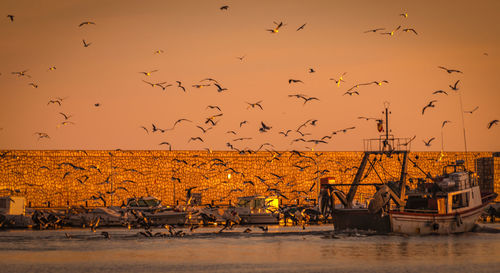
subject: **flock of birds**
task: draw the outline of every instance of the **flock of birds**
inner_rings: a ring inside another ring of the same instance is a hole
[[[224,114],[219,105],[207,105],[206,109],[216,111],[205,118],[204,124],[196,124],[192,120],[184,118],[178,119],[170,128],[162,128],[154,122],[150,126],[144,125],[139,127],[147,134],[165,133],[173,130],[184,123],[190,123],[200,130],[201,135],[190,137],[186,142],[205,142],[205,135],[210,131],[214,130]],[[296,129],[286,129],[278,133],[287,138],[291,132],[301,135],[291,140],[290,144],[301,142],[313,144],[327,144],[332,137],[340,132],[344,133],[355,128],[354,126],[338,130],[333,130],[331,134],[316,138],[307,139],[303,137],[311,134],[300,130],[309,126],[316,126],[318,120],[309,120],[299,125]],[[166,91],[168,87],[187,93],[189,87],[179,80],[172,82],[151,80],[158,69],[137,72],[145,77],[142,81],[148,86]],[[394,36],[399,31],[419,35],[415,28],[398,25],[388,31],[384,28],[375,28],[364,31],[364,33],[374,33],[382,35]],[[348,88],[343,95],[354,96],[359,96],[361,88],[367,86],[380,86],[389,84],[389,80],[373,80],[373,81],[357,83]],[[220,81],[213,78],[205,78],[190,86],[197,89],[215,86],[217,93],[230,91]],[[320,98],[300,93],[287,95],[291,98],[300,100],[303,106],[320,101]],[[251,140],[253,136],[241,136],[227,142],[226,146],[232,150],[243,151],[250,151],[249,147],[237,149],[233,143]],[[71,114],[60,112],[62,119],[56,127],[75,125]],[[264,30],[276,36],[287,24],[282,21],[275,22],[273,27]],[[248,110],[264,110],[263,99],[255,102],[245,102]],[[261,121],[257,132],[264,133],[268,132],[274,127],[265,121]],[[330,79],[339,87],[345,84],[346,71],[337,77]],[[55,97],[49,100],[47,105],[61,106],[66,98]],[[422,116],[431,108],[435,108],[438,100],[432,99],[422,109]],[[27,70],[15,71],[11,73],[19,77],[31,78]],[[443,66],[437,66],[449,74],[462,74],[460,70],[447,68]],[[34,134],[39,140],[51,138],[47,132],[35,132]],[[78,24],[79,28],[98,25],[92,21],[84,21]],[[460,80],[458,80],[448,86],[453,91],[458,92]],[[304,84],[303,80],[290,78],[287,84]],[[500,122],[496,119],[487,123],[488,130]],[[167,141],[162,141],[158,146],[166,146],[171,150],[173,145]],[[449,95],[445,90],[436,90],[432,95]],[[231,8],[226,4],[218,8],[225,13]],[[308,23],[304,23],[297,26],[296,31],[304,30]],[[247,125],[251,121],[243,120],[239,123],[239,128]],[[430,146],[435,137],[423,141],[426,146]],[[88,48],[92,43],[82,39],[83,47]],[[227,134],[237,135],[237,129],[227,130]],[[381,125],[380,118],[364,118],[377,121],[377,126]],[[40,88],[36,82],[29,82],[30,87]],[[10,14],[6,17],[14,24],[14,15]],[[404,19],[408,17],[408,13],[404,12],[398,15]],[[316,73],[315,68],[308,68],[307,73]],[[464,112],[471,114],[475,112],[479,107]],[[161,54],[165,51],[161,49],[152,52],[156,54]],[[50,66],[47,71],[55,71],[57,66]],[[236,57],[242,62],[246,56]],[[100,107],[101,103],[95,102],[94,107]],[[313,150],[309,145],[307,148]],[[208,146],[207,150],[212,151]]]

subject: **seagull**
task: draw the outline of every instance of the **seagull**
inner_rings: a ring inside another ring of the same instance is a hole
[[[411,28],[408,28],[401,30],[405,32],[410,32],[411,30],[414,34],[418,35],[418,34],[415,29]]]
[[[179,81],[175,81],[178,83],[178,87],[181,88],[185,93],[186,91],[185,87],[183,87],[181,82]]]
[[[16,72],[11,72],[11,74],[17,75],[18,77],[25,76],[26,76],[30,78],[32,77],[28,75],[25,73],[29,70],[22,70],[24,71]]]
[[[388,35],[393,36],[395,32],[401,28],[401,26],[396,27],[393,31],[389,32],[385,32],[379,34],[383,35]]]
[[[239,124],[240,129],[242,126],[243,125],[249,122],[247,120],[243,120],[245,121],[241,121]]]
[[[434,102],[437,102],[437,100],[433,100],[431,101],[425,106],[424,107],[422,110],[422,115],[424,114],[425,110],[429,107],[435,107]]]
[[[83,38],[82,40],[84,47],[87,47],[91,45],[93,43],[87,43]]]
[[[164,53],[164,50],[160,50],[162,49],[154,51],[154,54],[159,54]]]
[[[288,135],[292,130],[289,129],[285,132],[280,131],[279,134],[281,134],[285,136],[286,138]]]
[[[263,101],[259,101],[255,103],[252,103],[246,102],[249,106],[247,108],[248,110],[251,106],[251,108],[255,108],[257,105],[262,111],[263,109],[263,108],[261,104],[259,104]]]
[[[463,111],[466,113],[472,114],[474,112],[480,107],[478,106],[475,107],[475,108],[469,111]]]
[[[343,76],[346,75],[347,72],[344,72],[339,78],[338,80],[334,79],[335,78],[330,78],[330,80],[334,80],[339,88],[340,85],[340,82],[346,82],[343,80]]]
[[[238,56],[239,57],[235,57],[241,61],[243,61],[243,59],[247,56],[245,55],[244,55],[240,57]]]
[[[61,101],[57,99],[55,100],[51,100],[46,104],[48,105],[52,103],[57,103],[60,107],[61,105]]]
[[[374,32],[372,33],[374,33],[381,30],[385,30],[385,28],[375,28],[377,29],[372,29],[364,31],[364,33]]]
[[[209,84],[195,84],[191,86],[197,88],[201,88],[206,87],[211,85]]]
[[[94,22],[88,21],[86,21],[81,23],[80,22],[79,27],[85,26],[83,25],[88,25],[93,24],[91,25],[96,25],[96,23]]]
[[[153,87],[158,86],[162,88],[163,88],[163,84],[166,84],[166,82],[157,83],[153,83],[143,80],[142,81],[152,86]]]
[[[360,94],[356,91],[348,91],[343,94],[344,95],[348,95],[352,96],[354,94],[358,95]]]
[[[296,31],[298,31],[304,29],[304,28],[306,24],[305,22],[303,25],[302,24],[299,28],[298,27]]]
[[[34,83],[30,83],[28,84],[34,88],[38,88],[38,85]]]
[[[50,66],[48,70],[50,71],[53,71],[57,69],[56,66],[52,66],[51,68]]]
[[[270,127],[266,125],[262,122],[261,123],[261,128],[258,130],[261,132],[266,132],[272,128],[273,127]]]
[[[448,95],[448,93],[442,90],[437,90],[432,93],[433,94],[438,94],[442,93],[443,94]]]
[[[7,15],[6,17],[10,19],[12,23],[14,20],[14,15]]]
[[[59,114],[61,114],[65,119],[66,120],[67,120],[73,116],[69,115],[64,114],[66,113],[59,112]]]
[[[204,142],[204,140],[200,137],[191,137],[188,141],[188,142],[198,140],[202,142]]]
[[[405,17],[403,18],[405,18],[409,17],[408,16],[407,12],[405,12],[398,15]]]
[[[222,88],[218,83],[214,83],[214,84],[217,88],[217,91],[220,92],[227,90],[229,89],[225,88]]]
[[[423,141],[426,147],[427,146],[431,146],[431,144],[430,143],[436,138],[433,137],[431,138],[427,141],[423,140]]]
[[[149,134],[149,130],[144,126],[139,127],[145,130],[147,134]]]
[[[303,83],[301,80],[289,79],[288,82],[289,84],[294,83],[299,83],[297,82]]]
[[[488,130],[489,129],[494,125],[498,124],[499,120],[495,119],[495,120],[490,121],[487,126]]]
[[[141,73],[147,76],[152,76],[150,75],[154,72],[157,72],[159,70],[151,70],[153,71],[145,72],[138,72]]]
[[[159,143],[159,145],[168,145],[169,146],[169,150],[171,150],[171,144],[168,142],[164,141],[164,142]]]
[[[228,10],[229,6],[227,5],[223,5],[225,6],[221,6],[220,9],[221,10]]]
[[[268,31],[272,34],[278,33],[279,29],[280,28],[285,25],[283,23],[283,22],[278,23],[276,22],[273,23],[276,24],[276,27],[272,29],[266,29],[266,31]]]
[[[312,68],[309,68],[308,72],[311,73],[317,72]]]
[[[457,80],[453,86],[451,85],[448,86],[452,89],[452,90],[457,91],[459,90],[457,86],[457,84],[458,84],[460,80]]]
[[[447,120],[443,121],[442,126],[442,128],[448,123],[452,123],[450,122],[452,121]]]
[[[214,109],[218,109],[216,110],[221,111],[220,107],[215,105],[208,105],[207,108]]]
[[[449,69],[442,66],[438,66],[438,68],[445,70],[446,72],[450,74],[454,72],[458,73],[462,73],[464,72],[454,69]]]
[[[46,138],[50,139],[50,137],[47,133],[41,132],[35,132],[34,134],[38,136],[38,140],[43,139],[41,138]]]

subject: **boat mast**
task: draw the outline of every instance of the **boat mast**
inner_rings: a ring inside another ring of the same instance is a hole
[[[462,99],[462,93],[460,90],[459,92],[460,110],[462,122],[463,134],[464,143],[465,155],[465,165],[467,170],[468,168],[468,161],[467,156],[468,152],[466,138],[466,132],[465,128],[464,115]]]

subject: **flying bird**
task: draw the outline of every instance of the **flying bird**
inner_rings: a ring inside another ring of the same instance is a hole
[[[186,91],[186,90],[184,86],[181,85],[183,84],[179,81],[176,81],[178,85],[177,87],[181,88],[185,93]]]
[[[444,128],[444,127],[447,123],[451,123],[451,121],[447,120],[446,120],[442,122],[442,128]]]
[[[437,100],[433,100],[431,101],[427,104],[427,105],[423,107],[422,111],[422,115],[423,115],[426,109],[430,107],[435,107],[434,102],[437,102]]]
[[[489,129],[494,125],[498,124],[499,120],[495,119],[495,120],[490,121],[487,126],[488,130]]]
[[[296,31],[298,31],[304,29],[304,28],[306,24],[305,22],[304,24],[299,27],[298,27]]]
[[[300,80],[290,79],[288,81],[289,84],[294,83],[300,83],[298,82],[302,83],[304,83]]]
[[[339,87],[341,82],[345,82],[343,78],[344,74],[345,76],[347,72],[344,72],[339,78],[338,80],[334,78],[330,78],[330,80],[334,80],[338,87]]]
[[[191,137],[188,141],[188,142],[198,140],[202,142],[204,142],[204,140],[200,137]]]
[[[241,61],[243,61],[243,59],[247,56],[245,55],[244,55],[240,57],[238,56],[239,57],[235,57]]]
[[[439,93],[443,94],[448,95],[448,93],[442,90],[437,90],[432,93],[433,94],[441,94]]]
[[[261,104],[259,104],[263,101],[259,101],[255,103],[252,103],[246,102],[249,106],[247,108],[248,110],[251,106],[251,108],[255,108],[257,105],[262,111],[263,109],[263,108]]]
[[[80,22],[79,27],[81,27],[85,25],[96,25],[96,23],[94,22],[88,21],[86,21],[81,23]]]
[[[354,94],[359,95],[359,92],[355,91],[347,91],[342,95],[348,95],[352,96]]]
[[[463,73],[462,71],[454,69],[449,69],[442,66],[438,66],[438,68],[445,70],[446,72],[450,74],[454,72],[459,73]]]
[[[463,111],[466,113],[472,114],[474,112],[480,107],[478,106],[475,107],[475,108],[469,111]]]
[[[146,76],[151,76],[151,74],[158,71],[159,70],[151,70],[153,71],[143,72],[138,72],[144,74]]]
[[[258,130],[261,132],[266,132],[272,128],[272,127],[267,126],[267,125],[262,122],[261,123],[261,128]]]
[[[268,31],[272,34],[278,33],[279,29],[280,28],[285,25],[283,22],[278,23],[276,22],[273,23],[277,26],[275,28],[271,29],[266,29],[266,31]]]
[[[225,6],[221,6],[220,9],[221,10],[228,10],[229,6],[227,5],[223,5]]]
[[[408,28],[401,30],[405,32],[410,32],[410,31],[417,35],[418,35],[418,34],[415,29],[411,28]]]
[[[83,39],[82,38],[83,45],[85,48],[91,45],[93,43],[88,43]]]
[[[218,109],[216,110],[221,111],[220,107],[216,105],[208,105],[207,108],[214,109]]]
[[[427,146],[431,146],[431,142],[436,138],[433,137],[428,140],[427,141],[423,140],[423,141],[426,147]]]
[[[28,84],[34,88],[38,88],[38,85],[34,83],[30,83]]]
[[[309,68],[308,72],[311,73],[315,73],[316,72],[313,68]]]
[[[164,53],[164,50],[160,50],[162,49],[154,51],[154,54],[159,54]]]
[[[372,29],[364,31],[364,33],[374,32],[372,33],[374,33],[381,30],[385,30],[385,28],[375,28],[377,29]]]
[[[457,91],[459,90],[457,86],[457,85],[460,81],[461,80],[457,80],[453,86],[451,85],[448,86],[452,89],[452,90]]]
[[[58,113],[60,114],[65,118],[63,119],[67,120],[73,116],[69,115],[68,115],[64,113],[60,112]]]
[[[12,23],[14,20],[14,15],[7,15],[6,17],[10,19]]]
[[[214,84],[217,88],[217,91],[220,92],[227,90],[229,89],[221,87],[218,83],[214,83]]]
[[[18,77],[25,76],[26,76],[30,78],[32,77],[28,75],[25,73],[29,70],[22,70],[24,71],[16,72],[11,72],[11,74],[17,75]]]
[[[390,32],[385,32],[379,34],[383,35],[386,35],[393,36],[395,32],[401,28],[401,26],[396,27],[394,30],[393,30]]]

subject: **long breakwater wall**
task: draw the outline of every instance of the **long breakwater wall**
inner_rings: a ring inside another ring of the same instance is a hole
[[[336,183],[343,184],[351,183],[363,156],[363,152],[293,152],[289,151],[277,152],[264,151],[242,154],[231,151],[131,151],[116,150],[110,151],[98,150],[5,150],[0,152],[0,195],[10,194],[26,196],[27,204],[33,207],[99,206],[106,205],[120,205],[131,197],[154,196],[162,200],[163,205],[181,204],[186,202],[186,195],[188,191],[201,194],[202,203],[224,204],[237,203],[237,197],[255,195],[272,195],[280,192],[282,204],[304,203],[317,198],[319,178],[327,176],[334,178]],[[409,178],[424,178],[425,174],[420,169],[433,175],[440,174],[444,166],[458,159],[467,159],[468,169],[475,171],[475,159],[482,157],[492,157],[492,152],[410,152],[409,157],[415,164],[408,162],[407,173]],[[378,160],[372,160],[372,169],[361,183],[380,183],[380,179],[398,180],[403,156],[394,155],[390,158],[378,156]],[[356,200],[363,203],[374,194],[374,186],[358,187]],[[347,192],[348,186],[339,187]]]

